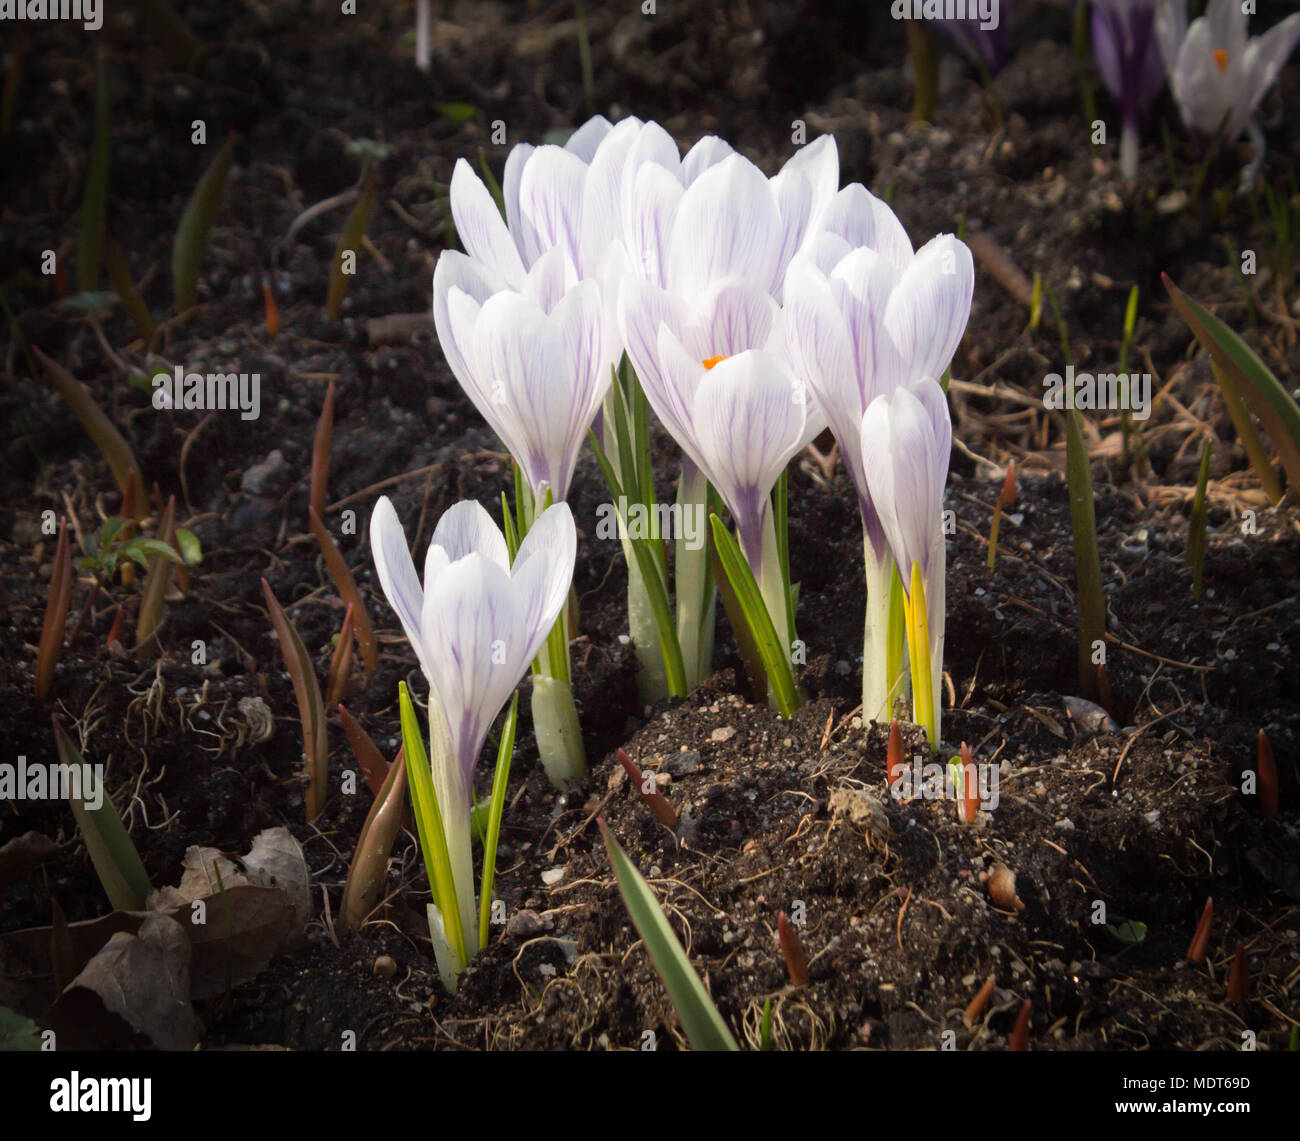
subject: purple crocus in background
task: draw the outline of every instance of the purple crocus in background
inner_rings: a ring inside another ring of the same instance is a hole
[[[997,15],[996,23],[991,27],[977,16],[958,18],[933,18],[928,21],[949,37],[966,56],[986,69],[989,76],[996,75],[1005,65],[1009,57],[1009,27],[1013,8],[1010,0],[1003,0],[993,8]]]
[[[1164,66],[1155,32],[1156,0],[1091,0],[1091,33],[1095,60],[1104,85],[1120,106],[1122,115],[1121,169],[1126,179],[1131,180],[1136,177],[1141,125],[1164,82]]]

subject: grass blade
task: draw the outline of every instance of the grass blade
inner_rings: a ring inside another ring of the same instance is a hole
[[[125,255],[110,233],[105,229],[103,236],[103,254],[104,264],[114,289],[146,348],[151,345],[156,329],[156,325],[144,300],[134,284]]]
[[[693,1049],[736,1051],[738,1047],[726,1024],[695,972],[685,951],[673,931],[649,886],[608,830],[601,817],[598,822],[605,841],[620,893],[631,918],[646,947],[682,1022]]]
[[[767,678],[771,685],[781,714],[788,719],[801,704],[787,654],[778,637],[752,572],[736,541],[716,514],[711,514],[710,518],[716,550],[725,575],[733,591],[758,650]]]
[[[232,133],[201,177],[184,210],[174,238],[172,257],[172,273],[176,312],[181,314],[193,307],[196,301],[199,270],[208,245],[213,222],[221,206],[228,174],[233,160],[235,137]]]
[[[483,842],[483,864],[480,899],[479,950],[485,949],[488,944],[497,850],[517,727],[518,691],[513,696],[510,710],[502,729],[489,806],[489,815],[486,836]]]
[[[54,671],[61,651],[70,603],[71,587],[74,575],[67,521],[63,520],[61,525],[54,558],[41,637],[38,649],[35,692],[38,701],[43,703],[49,699],[53,685]]]
[[[1176,286],[1167,274],[1162,277],[1175,307],[1217,367],[1216,376],[1226,393],[1225,379],[1259,420],[1278,453],[1292,486],[1300,486],[1300,408],[1266,365],[1240,337]],[[1280,490],[1275,497],[1270,491],[1270,498],[1276,503],[1280,497]]]
[[[1207,491],[1211,449],[1211,444],[1208,438],[1202,447],[1196,491],[1191,513],[1186,563],[1193,573],[1193,595],[1196,600],[1201,599],[1208,516]]]
[[[129,475],[133,468],[138,472],[140,468],[129,445],[95,401],[88,389],[67,370],[45,354],[35,345],[31,350],[44,369],[49,381],[74,413],[103,455],[125,498],[129,485]],[[142,523],[149,515],[142,497],[137,497],[135,519]]]
[[[172,559],[158,553],[150,561],[150,567],[142,589],[141,602],[137,622],[135,654],[141,657],[150,647],[151,641],[161,622],[163,603],[170,582],[173,564]],[[171,496],[159,524],[159,540],[168,547],[175,547],[175,497]]]
[[[382,897],[389,859],[404,816],[406,785],[405,754],[401,751],[391,767],[384,783],[372,804],[361,832],[353,859],[350,865],[340,907],[338,926],[340,932],[359,925],[374,909]]]
[[[372,166],[365,178],[362,190],[346,222],[336,247],[331,265],[330,277],[325,312],[326,319],[332,322],[340,320],[343,301],[351,274],[344,272],[344,253],[353,254],[354,264],[377,202],[377,174]]]
[[[79,797],[69,786],[69,801],[96,873],[114,910],[143,910],[151,886],[137,851],[106,789],[98,788],[100,805],[92,810],[87,804],[87,784],[95,779],[93,769],[87,765],[76,747],[64,731],[57,718],[52,716],[57,753],[61,764],[75,767],[82,775]]]
[[[106,50],[101,47],[96,60],[95,103],[94,108],[95,130],[83,197],[77,253],[77,287],[79,292],[93,292],[99,283],[102,260],[102,251],[107,205],[110,159],[110,99],[108,83]]]
[[[1100,567],[1093,495],[1089,459],[1083,440],[1077,410],[1071,409],[1066,413],[1068,481],[1076,567],[1077,601],[1079,612],[1079,634],[1078,655],[1080,692],[1093,701],[1098,697],[1098,684],[1093,658],[1095,642],[1105,641],[1106,627],[1105,604]]]
[[[629,538],[628,546],[632,552],[642,576],[654,616],[665,663],[669,691],[671,695],[684,697],[687,692],[685,668],[660,562],[652,549],[654,540]],[[626,502],[626,497],[619,479],[593,432],[589,432],[591,443],[611,494],[616,510],[621,509]],[[627,518],[620,512],[620,521],[626,528]]]
[[[311,506],[317,516],[324,517],[334,418],[335,383],[332,379],[329,384],[316,430],[313,444],[310,488]]]
[[[346,561],[313,508],[309,512],[312,531],[316,538],[323,554],[328,572],[343,601],[353,608],[356,635],[367,670],[372,672],[377,665],[378,653],[373,627],[361,595]]]
[[[304,760],[309,781],[306,799],[307,821],[315,820],[323,809],[326,798],[328,747],[324,705],[312,662],[295,628],[276,599],[264,577],[261,582],[270,619],[278,637],[286,666],[293,683],[302,728]]]

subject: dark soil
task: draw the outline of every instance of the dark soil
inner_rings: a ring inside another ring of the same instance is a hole
[[[368,320],[429,309],[432,267],[445,239],[445,189],[457,156],[500,172],[510,144],[568,130],[586,117],[573,6],[448,5],[431,75],[411,63],[409,6],[366,4],[360,16],[251,3],[184,6],[208,50],[193,77],[169,69],[147,29],[108,14],[113,120],[109,224],[155,317],[170,312],[170,241],[186,198],[226,132],[237,131],[236,162],[204,265],[198,311],[167,329],[160,354],[193,370],[261,372],[262,417],[155,411],[121,366],[145,373],[146,355],[120,305],[94,324],[59,298],[72,276],[41,277],[41,250],[72,265],[90,137],[94,38],[31,28],[13,133],[0,144],[0,258],[4,294],[25,337],[86,382],[205,549],[186,591],[171,592],[158,647],[139,659],[102,648],[119,600],[132,631],[139,593],[115,584],[59,664],[52,706],[37,704],[32,687],[54,546],[39,524],[49,508],[91,531],[121,506],[111,473],[65,404],[34,374],[6,325],[0,414],[14,428],[0,446],[0,734],[31,763],[55,761],[50,712],[77,730],[86,759],[102,765],[153,883],[175,883],[189,845],[243,852],[260,829],[287,824],[306,849],[316,916],[301,948],[200,1011],[208,1044],[335,1049],[350,1030],[360,1049],[615,1049],[684,1046],[680,1025],[618,895],[594,818],[601,814],[655,890],[737,1039],[756,1048],[768,999],[778,1048],[943,1048],[1003,1048],[1026,998],[1033,1049],[1237,1049],[1252,1030],[1261,1049],[1284,1050],[1300,1015],[1300,788],[1297,781],[1300,516],[1292,493],[1276,508],[1261,494],[1206,365],[1159,284],[1162,271],[1245,333],[1289,390],[1300,368],[1293,304],[1274,271],[1276,243],[1235,190],[1239,155],[1211,168],[1201,207],[1170,199],[1193,184],[1198,158],[1175,136],[1170,164],[1148,144],[1136,186],[1122,183],[1111,147],[1089,148],[1064,6],[1022,4],[995,111],[971,73],[951,59],[933,127],[910,126],[901,32],[855,3],[696,5],[589,7],[597,110],[658,119],[684,144],[718,132],[772,173],[789,154],[791,121],[837,135],[843,177],[888,196],[916,243],[960,226],[1051,287],[1078,368],[1116,368],[1129,287],[1142,290],[1131,360],[1155,374],[1162,397],[1144,428],[1148,474],[1122,463],[1118,420],[1099,412],[1087,418],[1109,631],[1110,731],[1066,711],[1079,689],[1074,559],[1061,432],[1041,407],[1042,377],[1067,363],[1055,316],[1028,331],[1026,309],[981,258],[970,328],[954,364],[954,416],[944,738],[1001,765],[1000,803],[974,827],[959,825],[952,802],[894,800],[884,784],[885,728],[860,724],[862,541],[850,484],[804,457],[791,471],[791,543],[808,704],[788,723],[753,699],[722,616],[715,676],[684,701],[638,706],[619,546],[593,537],[605,486],[590,454],[581,461],[570,501],[578,522],[581,631],[572,659],[591,773],[562,795],[545,781],[523,716],[495,881],[508,918],[450,998],[440,989],[423,916],[429,887],[412,837],[398,840],[386,904],[358,931],[336,937],[333,917],[371,796],[338,791],[352,754],[332,723],[330,802],[308,826],[295,700],[261,596],[265,576],[325,673],[344,611],[306,525],[312,438],[329,381],[338,388],[327,516],[381,632],[381,665],[345,702],[390,757],[398,748],[397,681],[425,685],[375,579],[365,534],[376,496],[390,494],[417,550],[452,502],[476,497],[498,516],[509,460],[452,378],[431,330],[375,345]],[[0,804],[0,844],[33,829],[59,842],[59,852],[0,896],[0,933],[49,923],[54,900],[74,923],[109,910],[65,803]],[[361,139],[383,144],[379,206],[339,324],[322,316],[330,263],[346,205],[287,233],[303,210],[356,184]],[[1214,441],[1204,596],[1194,601],[1184,552],[1202,440]],[[1300,127],[1277,114],[1300,94],[1294,65],[1263,112],[1271,151],[1265,176],[1284,180],[1300,160]],[[687,821],[675,836],[654,820],[613,756],[620,745],[645,769],[672,776],[665,794]],[[1279,763],[1281,819],[1267,823],[1241,785],[1263,727]],[[1009,457],[1022,473],[994,572],[985,567],[991,510]],[[810,986],[791,989],[775,938],[778,911],[793,917],[812,966]],[[1239,939],[1250,962],[1250,999],[1228,1003],[1224,981]],[[999,863],[1012,870],[1022,910],[995,907],[985,881]],[[1182,961],[1207,896],[1215,918],[1205,965]],[[274,735],[257,743],[238,704],[260,696],[276,715]],[[49,996],[5,989],[0,1000],[41,1021]],[[244,474],[277,450],[285,466],[251,492]],[[271,282],[284,332],[266,334],[262,281]],[[1243,287],[1238,251],[1257,248],[1265,273]],[[670,441],[656,439],[661,489],[677,475]],[[961,1014],[989,975],[994,994],[971,1025]],[[435,107],[472,103],[473,118],[456,124]],[[1119,938],[1125,920],[1147,925],[1140,943]],[[207,121],[206,149],[188,141],[196,118]],[[73,621],[90,590],[86,578],[73,588]],[[507,124],[508,146],[489,142],[495,119]],[[909,725],[908,755],[930,753]]]

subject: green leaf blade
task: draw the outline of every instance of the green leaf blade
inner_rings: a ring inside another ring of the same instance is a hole
[[[646,947],[676,1009],[694,1050],[737,1051],[738,1045],[694,970],[684,949],[674,933],[649,886],[601,820],[600,825],[619,889],[630,916]]]

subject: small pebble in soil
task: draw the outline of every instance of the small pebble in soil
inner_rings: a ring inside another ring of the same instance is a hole
[[[565,877],[565,868],[557,866],[544,870],[541,874],[541,878],[544,884],[548,886],[554,886],[560,883]]]
[[[540,933],[546,928],[541,916],[535,911],[530,909],[521,909],[509,918],[506,925],[506,932],[509,937],[522,939],[531,937]]]
[[[711,734],[711,740],[715,743],[724,743],[734,737],[737,731],[733,726],[724,726],[713,730]]]
[[[276,448],[268,454],[265,460],[250,467],[244,472],[241,481],[241,487],[244,492],[255,495],[273,495],[281,488],[286,470],[286,464],[282,452]]]
[[[684,750],[678,753],[669,755],[663,760],[662,765],[663,771],[674,777],[679,777],[699,772],[701,768],[701,754],[695,750]]]
[[[373,974],[380,977],[389,978],[394,976],[397,969],[397,965],[395,961],[391,956],[385,954],[377,957],[374,961],[372,968]]]

